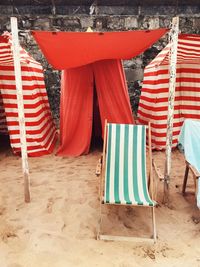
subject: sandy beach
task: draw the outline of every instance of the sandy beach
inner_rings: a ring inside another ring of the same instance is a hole
[[[159,205],[156,209],[156,216],[158,239],[156,244],[145,242],[141,243],[131,242],[96,241],[96,236],[99,214],[99,202],[98,198],[99,184],[99,178],[95,176],[95,168],[101,152],[96,150],[88,155],[74,158],[63,158],[52,155],[29,159],[31,186],[31,204],[24,203],[23,192],[23,182],[20,157],[13,156],[10,148],[3,147],[0,152],[0,267],[76,267],[102,266],[107,267],[168,266],[186,267],[191,266],[200,267],[200,212],[197,207],[194,194],[193,179],[189,177],[188,193],[184,198],[181,194],[182,182],[185,168],[183,155],[177,150],[173,151],[172,158],[172,171],[170,189],[170,195],[171,203],[169,207],[162,205],[162,199],[163,183],[157,179],[157,187],[158,191],[157,200]],[[137,234],[151,235],[151,222],[149,210],[141,208],[113,207],[104,208],[104,220],[103,227],[105,233],[132,235]],[[159,168],[163,171],[165,152],[154,152],[153,156]]]

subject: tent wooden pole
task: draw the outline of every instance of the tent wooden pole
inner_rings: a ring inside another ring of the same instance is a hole
[[[165,204],[169,203],[169,183],[170,179],[171,163],[171,153],[173,137],[173,128],[174,106],[175,93],[176,81],[176,74],[177,52],[178,43],[179,23],[179,17],[174,17],[172,21],[172,28],[170,32],[170,38],[171,44],[170,51],[170,55],[169,62],[170,60],[169,71],[170,78],[169,81],[169,85],[168,106],[168,110],[167,125],[166,146],[166,158],[165,163],[164,182],[164,188],[163,201]]]
[[[11,17],[11,25],[13,48],[14,67],[15,75],[16,91],[17,97],[18,113],[19,125],[20,133],[21,151],[22,165],[24,180],[24,196],[25,202],[30,202],[30,191],[29,186],[30,188],[29,174],[28,157],[27,153],[26,134],[25,123],[24,108],[23,97],[21,72],[20,57],[20,51],[18,35],[18,27],[17,18],[15,17]]]

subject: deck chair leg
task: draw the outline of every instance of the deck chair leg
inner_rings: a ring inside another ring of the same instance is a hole
[[[157,236],[156,233],[156,229],[155,214],[155,207],[152,207],[152,221],[153,231],[153,235],[154,243],[156,243]]]
[[[101,231],[102,219],[102,204],[100,200],[100,214],[98,224],[97,239],[98,240],[100,240]]]
[[[187,182],[189,170],[189,166],[187,164],[186,166],[184,178],[182,190],[182,191],[183,196],[185,193]]]

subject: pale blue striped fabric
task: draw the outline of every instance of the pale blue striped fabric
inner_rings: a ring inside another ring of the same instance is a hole
[[[154,206],[155,202],[151,200],[148,191],[147,185],[146,162],[146,127],[141,125],[112,124],[107,124],[107,146],[106,161],[105,184],[105,191],[104,202],[110,204],[126,204],[150,206]]]
[[[192,165],[200,172],[200,161],[199,157],[200,153],[200,121],[190,119],[186,119],[181,129],[181,131],[178,140],[184,150],[185,157],[188,162]],[[197,189],[197,205],[200,210],[200,177],[198,178]]]

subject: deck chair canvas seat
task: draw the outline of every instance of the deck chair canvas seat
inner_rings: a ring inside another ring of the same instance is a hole
[[[190,170],[193,176],[194,180],[195,193],[197,202],[197,206],[200,210],[200,162],[199,158],[200,148],[200,121],[198,120],[186,119],[183,124],[181,130],[179,137],[179,144],[184,153],[186,164],[185,172],[182,191],[183,195],[185,194],[189,170]]]
[[[146,126],[138,125],[118,124],[108,123],[105,127],[104,149],[102,167],[102,175],[100,205],[105,204],[140,206],[148,207],[152,208],[153,236],[154,240],[156,239],[155,226],[155,220],[154,207],[157,203],[151,199],[148,191],[146,165]],[[113,240],[110,236],[101,234],[101,226],[102,218],[100,218],[100,224],[98,238]]]

